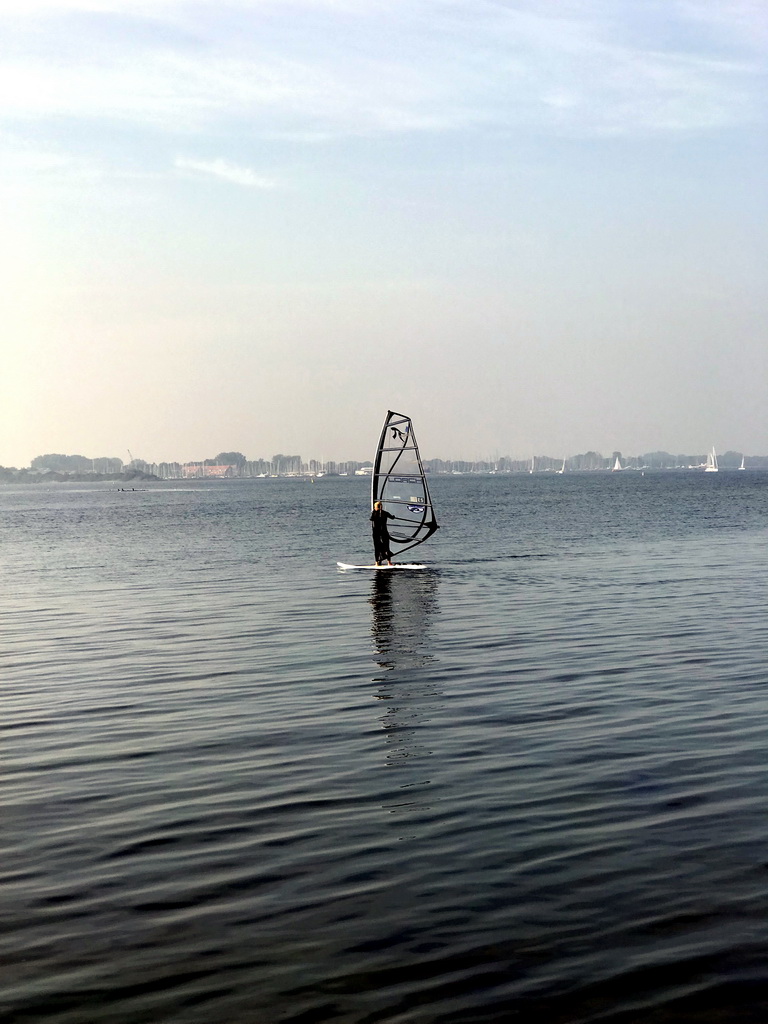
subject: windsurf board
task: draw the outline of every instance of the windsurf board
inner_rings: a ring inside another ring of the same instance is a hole
[[[337,566],[343,570],[423,570],[427,568],[425,564],[407,563],[396,563],[390,566],[385,564],[381,565],[370,564],[366,565],[353,564],[337,562]]]

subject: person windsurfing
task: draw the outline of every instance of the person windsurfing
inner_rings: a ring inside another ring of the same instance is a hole
[[[378,567],[385,558],[388,565],[392,565],[392,554],[390,548],[390,539],[386,520],[396,518],[389,512],[384,510],[381,501],[375,501],[370,518],[372,525],[372,533],[374,548],[375,562]]]

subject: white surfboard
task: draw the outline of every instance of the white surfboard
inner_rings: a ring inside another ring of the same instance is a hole
[[[380,570],[384,571],[389,570],[423,570],[427,568],[425,564],[407,563],[396,563],[392,565],[379,565],[371,564],[367,565],[351,564],[341,562],[337,562],[337,566],[343,570]]]

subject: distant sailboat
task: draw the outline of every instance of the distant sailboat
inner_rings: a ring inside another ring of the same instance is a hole
[[[619,457],[617,456],[614,464],[612,468],[613,472],[617,471],[621,471],[623,467],[622,466]]]
[[[562,466],[559,470],[555,471],[559,474],[563,474],[565,471],[566,461],[565,457],[563,460]]]
[[[530,474],[533,474],[535,470],[535,456],[532,456],[529,471]]]
[[[707,459],[705,468],[705,472],[718,472],[718,464],[714,446],[707,455]]]
[[[741,463],[739,467],[739,470],[745,470],[745,457],[743,454],[742,457]]]

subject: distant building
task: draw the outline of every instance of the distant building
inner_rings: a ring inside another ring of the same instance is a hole
[[[228,478],[236,476],[238,467],[231,465],[218,465],[220,464],[207,465],[203,463],[188,463],[181,466],[183,478]]]

